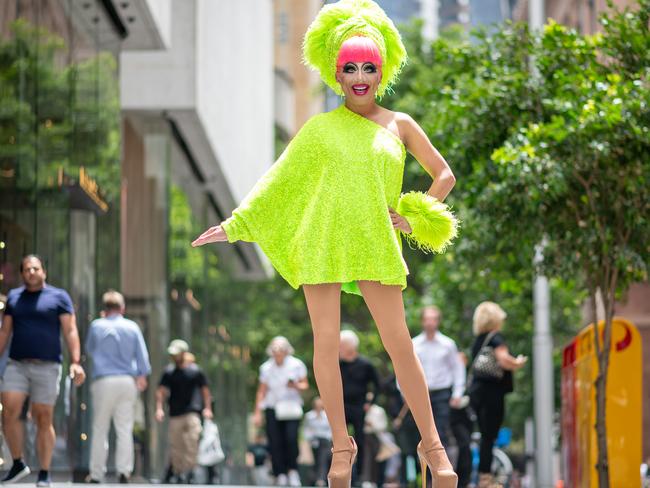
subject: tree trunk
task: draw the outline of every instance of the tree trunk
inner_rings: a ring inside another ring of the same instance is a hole
[[[593,292],[590,297],[591,301],[594,324],[594,339],[597,358],[598,372],[595,383],[596,393],[596,415],[595,430],[596,428],[598,454],[596,466],[599,488],[609,488],[609,471],[607,437],[606,412],[606,399],[607,377],[608,373],[612,323],[610,311],[612,310],[613,304],[608,303],[610,297],[608,293],[603,293],[603,299],[605,303],[605,324],[603,334],[603,343],[601,347],[596,304],[596,292]]]

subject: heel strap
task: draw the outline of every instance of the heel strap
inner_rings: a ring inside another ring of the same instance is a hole
[[[331,451],[332,453],[343,452],[352,452],[355,450],[351,447],[347,447],[349,448],[343,448],[333,449],[333,447]]]
[[[444,446],[440,446],[438,447],[434,447],[426,448],[422,447],[422,452],[426,452],[424,453],[430,452],[441,451],[445,451],[445,447]]]

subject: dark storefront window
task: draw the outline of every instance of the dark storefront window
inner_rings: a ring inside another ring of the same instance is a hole
[[[44,257],[50,284],[68,289],[73,299],[82,340],[91,319],[96,316],[98,297],[107,287],[119,287],[120,123],[117,56],[120,41],[100,3],[69,0],[12,0],[1,3],[0,13],[0,293],[4,295],[11,289],[21,284],[18,268],[21,255],[36,252]],[[57,445],[53,462],[53,469],[74,469],[87,464],[88,416],[86,387],[76,391],[64,378],[56,411]]]

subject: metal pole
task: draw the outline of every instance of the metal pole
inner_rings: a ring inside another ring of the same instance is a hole
[[[438,37],[439,33],[439,27],[438,0],[421,0],[420,7],[420,17],[424,20],[423,31],[422,33],[425,40],[432,41]]]
[[[529,18],[529,27],[533,30],[541,30],[544,24],[545,18],[545,4],[544,0],[529,0],[529,8],[528,12]]]
[[[533,370],[534,386],[535,450],[535,472],[536,488],[552,488],[554,483],[552,435],[553,431],[554,395],[552,351],[552,339],[550,327],[550,290],[547,278],[536,274],[533,293],[534,307]],[[545,7],[544,0],[529,0],[529,27],[531,31],[541,32],[545,19]],[[544,242],[536,247],[534,262],[538,265],[543,259]],[[540,76],[534,68],[530,76]]]
[[[535,470],[536,488],[552,488],[554,484],[553,455],[553,436],[554,396],[552,351],[552,339],[550,327],[550,290],[547,278],[538,274],[535,278],[533,294],[534,304],[533,372],[534,384],[535,452]],[[543,245],[538,245],[536,249],[535,264],[541,262]]]

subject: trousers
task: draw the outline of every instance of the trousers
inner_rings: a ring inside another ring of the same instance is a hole
[[[115,465],[117,473],[129,476],[133,470],[134,460],[133,431],[135,408],[138,393],[133,376],[126,375],[105,376],[95,380],[91,386],[91,391],[93,406],[92,437],[90,455],[90,477],[101,482],[105,473],[109,447],[108,442],[109,429],[112,421],[116,432],[117,444],[115,452]]]

